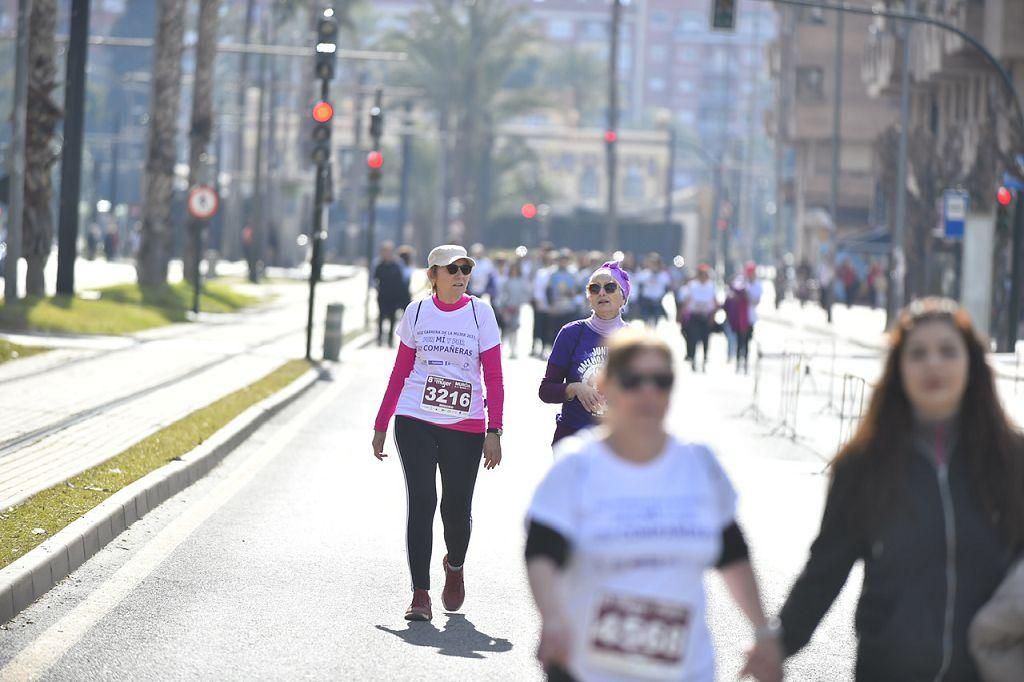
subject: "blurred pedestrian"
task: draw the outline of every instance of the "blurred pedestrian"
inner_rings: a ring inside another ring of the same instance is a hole
[[[690,295],[689,284],[695,280],[695,277],[683,282],[681,287],[677,290],[676,297],[677,310],[676,315],[676,321],[680,326],[681,333],[683,337],[686,351],[685,362],[692,362],[694,355],[694,344],[689,323],[690,319]]]
[[[412,295],[412,279],[415,272],[414,260],[415,252],[411,245],[404,244],[397,249],[397,254],[402,273],[404,284],[404,298],[399,310],[403,311],[411,301]]]
[[[531,352],[531,356],[543,358],[547,345],[548,329],[551,325],[550,307],[548,301],[548,285],[553,268],[553,258],[551,250],[544,250],[540,256],[540,261],[534,273],[532,283],[532,302],[533,322]]]
[[[1009,572],[1006,578],[993,595],[977,614],[971,624],[968,634],[971,653],[984,682],[1019,682],[1024,666],[1024,558],[1019,558]]]
[[[831,482],[819,533],[811,546],[810,556],[781,611],[781,639],[760,641],[751,653],[751,661],[769,661],[796,653],[806,644],[842,588],[855,562],[863,561],[864,573],[855,623],[858,638],[856,680],[953,680],[970,682],[982,679],[968,649],[968,628],[983,605],[989,601],[1024,544],[1024,435],[1010,423],[1001,405],[984,347],[964,310],[951,300],[933,298],[915,302],[900,314],[880,380],[873,393],[868,411],[850,442],[841,449],[831,464]]]
[[[444,245],[432,249],[427,259],[433,296],[410,304],[399,326],[400,345],[392,373],[374,424],[373,455],[383,462],[385,437],[391,417],[395,414],[394,438],[406,480],[408,507],[406,538],[413,591],[412,601],[404,616],[408,620],[431,620],[432,611],[429,593],[434,514],[437,506],[436,477],[440,468],[442,491],[441,514],[448,553],[442,561],[446,579],[441,601],[449,612],[460,609],[465,597],[464,567],[472,523],[472,499],[482,451],[486,470],[500,465],[504,393],[499,330],[490,304],[465,294],[474,263],[462,246]]]
[[[388,329],[386,337],[388,346],[393,348],[396,316],[401,304],[408,301],[408,290],[401,266],[394,256],[394,246],[392,242],[386,241],[379,246],[379,258],[374,268],[373,284],[376,291],[378,307],[377,332],[377,345],[382,346],[385,338],[384,325],[387,321]]]
[[[827,320],[831,325],[832,319],[832,306],[834,301],[835,277],[835,271],[832,262],[828,256],[823,256],[821,261],[818,266],[818,273],[819,297],[822,308],[826,311]]]
[[[692,344],[690,359],[692,370],[697,371],[697,360],[696,355],[698,348],[703,350],[701,369],[706,373],[709,341],[715,314],[718,310],[717,293],[717,287],[710,277],[710,265],[702,264],[698,266],[697,277],[686,286],[686,297],[688,308],[688,317],[687,328]]]
[[[749,316],[751,308],[747,282],[744,278],[738,277],[732,283],[723,307],[726,313],[727,322],[736,339],[735,351],[736,367],[736,372],[748,372],[749,343],[751,336],[752,327]]]
[[[704,576],[707,569],[717,568],[730,594],[756,630],[758,639],[772,636],[774,629],[763,612],[745,538],[736,520],[736,493],[710,448],[675,438],[664,429],[675,377],[669,345],[654,336],[630,328],[611,338],[598,390],[606,399],[608,409],[602,426],[562,442],[557,460],[538,487],[527,513],[528,530],[525,554],[529,583],[542,620],[538,656],[550,680],[715,680],[715,653],[707,621]],[[748,670],[763,680],[781,680],[781,666],[758,660]]]
[[[575,301],[576,297],[576,280],[575,273],[569,269],[572,262],[572,253],[567,249],[562,249],[558,254],[556,265],[548,279],[546,295],[549,314],[546,343],[548,347],[553,345],[555,337],[561,328],[575,318],[577,314]]]
[[[517,260],[511,263],[508,272],[499,285],[495,303],[504,322],[504,326],[502,330],[503,338],[503,345],[510,350],[510,356],[513,360],[517,357],[518,339],[518,334],[521,324],[521,311],[523,306],[530,302],[531,294],[530,282],[523,276],[521,262]]]
[[[636,282],[638,297],[638,302],[642,318],[649,328],[657,327],[658,321],[666,317],[664,307],[664,299],[671,287],[671,277],[665,268],[660,256],[653,252],[647,256],[644,266],[637,275]]]
[[[484,295],[492,296],[494,291],[495,264],[488,256],[482,243],[476,243],[471,246],[470,255],[475,259],[476,264],[468,293],[479,297]]]
[[[595,417],[603,413],[604,399],[596,387],[598,375],[603,367],[606,354],[605,342],[613,333],[626,325],[621,316],[621,311],[630,296],[631,286],[629,274],[613,261],[608,261],[591,274],[585,290],[592,313],[588,318],[574,321],[562,327],[555,340],[539,390],[539,397],[543,402],[563,405],[557,418],[552,444],[556,443],[563,438],[595,423]]]

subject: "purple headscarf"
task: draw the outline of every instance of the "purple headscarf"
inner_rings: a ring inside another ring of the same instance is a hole
[[[631,288],[630,278],[628,272],[622,269],[618,261],[607,261],[591,275],[592,279],[595,275],[606,274],[610,276],[618,283],[622,290],[624,295],[624,300],[628,302]]]

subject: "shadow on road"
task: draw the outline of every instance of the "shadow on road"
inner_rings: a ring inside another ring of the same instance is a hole
[[[400,638],[410,645],[437,648],[440,655],[480,659],[484,658],[483,654],[504,653],[510,651],[513,646],[509,639],[495,638],[480,632],[463,614],[446,614],[448,620],[441,631],[432,622],[410,622],[406,630],[394,630],[381,625],[375,626],[378,630],[392,634]]]

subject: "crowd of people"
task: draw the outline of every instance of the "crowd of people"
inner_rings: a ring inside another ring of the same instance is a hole
[[[430,571],[439,469],[445,546],[442,603],[449,612],[463,608],[476,472],[495,469],[502,461],[504,391],[501,348],[511,320],[529,298],[543,331],[531,348],[548,361],[536,397],[561,406],[554,431],[555,461],[536,489],[526,515],[525,559],[529,586],[541,619],[538,657],[549,680],[715,680],[715,654],[708,626],[703,582],[704,572],[716,569],[754,632],[743,673],[759,680],[783,680],[785,660],[806,645],[858,560],[864,564],[864,582],[857,608],[857,680],[1020,680],[1024,652],[1023,571],[1019,563],[1024,543],[1024,437],[1008,420],[999,402],[984,348],[965,313],[952,300],[930,299],[913,303],[902,315],[870,406],[853,439],[835,456],[820,532],[778,616],[769,618],[763,607],[746,537],[737,519],[737,494],[711,447],[672,434],[666,424],[676,373],[669,343],[644,328],[662,319],[669,292],[675,291],[692,369],[706,362],[708,330],[723,324],[735,335],[737,366],[744,365],[761,291],[753,262],[720,293],[705,265],[688,281],[650,255],[636,271],[635,262],[545,249],[538,258],[486,256],[481,249],[442,244],[426,257],[430,295],[408,303],[396,330],[400,348],[374,424],[372,455],[386,460],[386,435],[391,423],[408,493],[407,545],[413,595],[404,615],[409,621],[431,620]],[[402,269],[377,265],[378,280]]]
[[[685,343],[687,361],[698,370],[697,351],[704,350],[699,368],[706,369],[708,344],[712,333],[722,333],[728,341],[726,361],[736,360],[736,372],[747,371],[749,350],[763,289],[754,262],[745,263],[742,272],[728,281],[716,276],[708,264],[700,263],[695,269],[683,264],[667,263],[655,252],[638,259],[633,253],[622,253],[617,261],[622,271],[632,273],[633,298],[622,303],[622,318],[627,321],[640,320],[651,329],[674,314]],[[488,253],[481,244],[475,244],[467,251],[476,264],[466,292],[490,301],[509,357],[517,358],[523,309],[529,305],[533,322],[529,355],[546,360],[554,349],[556,338],[565,325],[590,315],[592,304],[586,290],[591,274],[606,261],[606,253],[595,251],[576,252],[544,246],[531,252],[522,247],[516,250]],[[389,241],[381,246],[373,277],[378,300],[378,345],[393,344],[396,315],[410,302],[414,252],[408,245],[397,248]]]

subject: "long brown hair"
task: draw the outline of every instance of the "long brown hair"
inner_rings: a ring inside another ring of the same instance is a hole
[[[966,346],[968,358],[968,378],[960,409],[959,450],[968,457],[972,479],[989,513],[998,516],[1007,540],[1017,548],[1024,540],[1024,439],[1005,414],[996,392],[994,376],[986,358],[985,346],[975,331],[968,314],[952,300],[937,298],[927,298],[913,303],[901,313],[892,335],[883,373],[871,399],[868,410],[852,439],[840,450],[833,461],[833,469],[851,462],[854,491],[852,522],[862,531],[871,532],[897,501],[913,447],[914,413],[904,386],[900,369],[902,355],[910,333],[921,324],[939,321],[948,323],[959,332]]]

